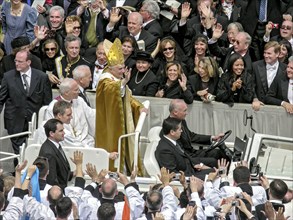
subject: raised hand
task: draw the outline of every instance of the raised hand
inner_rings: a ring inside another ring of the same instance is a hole
[[[67,17],[65,23],[65,29],[67,34],[71,34],[73,31],[73,21],[71,17]]]
[[[181,75],[181,79],[178,79],[180,85],[183,91],[186,91],[187,87],[186,89],[187,78],[183,72]]]
[[[217,40],[221,37],[224,32],[222,28],[222,25],[218,23],[215,25],[215,27],[213,31],[212,39],[216,41]]]
[[[73,163],[77,166],[78,166],[82,165],[83,161],[83,153],[80,151],[74,151],[73,158],[70,158]]]
[[[110,27],[114,27],[115,24],[121,19],[122,15],[118,14],[120,13],[120,9],[115,7],[114,6],[111,10],[110,14],[110,18],[109,25]]]
[[[190,4],[189,2],[185,2],[182,4],[181,13],[181,19],[187,19],[189,16],[191,12]]]
[[[44,39],[45,39],[45,38],[47,35],[47,33],[46,33],[48,29],[47,27],[43,26],[36,26],[38,25],[34,26],[34,34],[36,38],[40,41]]]

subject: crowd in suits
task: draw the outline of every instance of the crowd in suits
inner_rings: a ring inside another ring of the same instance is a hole
[[[4,109],[4,123],[9,135],[28,131],[28,124],[34,112],[38,112],[43,105],[50,105],[50,111],[58,98],[53,100],[52,89],[60,85],[67,77],[75,79],[74,91],[61,86],[59,99],[72,102],[75,123],[79,129],[91,136],[89,145],[93,145],[94,139],[91,134],[94,126],[85,115],[89,113],[92,120],[94,113],[84,91],[97,89],[102,72],[108,68],[102,41],[106,39],[112,41],[119,37],[122,41],[122,48],[126,66],[132,69],[132,75],[128,85],[135,95],[150,96],[184,100],[186,104],[190,104],[195,100],[208,104],[214,101],[223,102],[232,107],[234,103],[250,103],[256,112],[265,104],[282,106],[288,114],[293,114],[293,59],[292,55],[293,39],[293,2],[289,0],[199,0],[195,1],[181,0],[179,8],[166,5],[164,1],[146,0],[128,1],[130,0],[56,1],[46,0],[44,5],[31,9],[32,1],[23,1],[11,0],[11,4],[4,1],[1,13],[4,43],[0,45],[1,58],[0,65],[0,112]],[[183,181],[185,200],[179,197],[181,207],[188,200],[196,201],[196,208],[186,204],[186,211],[179,209],[172,198],[174,193],[169,186],[166,170],[162,168],[162,190],[153,192],[156,198],[161,198],[158,207],[152,206],[151,192],[146,197],[146,208],[135,183],[128,183],[121,173],[118,178],[126,185],[126,196],[133,196],[135,202],[127,207],[123,199],[115,197],[104,198],[97,189],[109,184],[116,193],[115,182],[110,179],[97,180],[95,175],[89,191],[80,187],[85,195],[100,205],[93,208],[93,204],[83,204],[90,210],[98,211],[98,207],[108,203],[104,201],[108,199],[120,213],[116,219],[127,212],[131,216],[137,219],[148,219],[157,212],[168,218],[176,219],[182,215],[188,216],[188,211],[200,219],[213,217],[220,205],[211,202],[212,198],[216,201],[223,201],[229,193],[215,185],[219,168],[227,166],[222,164],[209,174],[208,180],[203,183],[191,177],[191,188]],[[201,152],[194,152],[190,144],[192,141],[203,144],[216,140],[215,136],[196,134],[188,130],[184,115],[181,121],[183,141],[188,139],[182,150],[162,134],[161,146],[156,155],[160,159],[160,151],[165,152],[174,149],[158,161],[161,167],[165,167],[171,172],[185,170],[187,175],[196,175],[193,165],[199,163],[199,169],[206,165],[211,168],[218,165],[216,159],[224,158],[229,160],[229,156],[222,152],[211,152],[203,161]],[[39,153],[51,161],[49,175],[46,180],[48,184],[61,187],[56,191],[66,189],[67,182],[72,176],[67,159],[55,143],[49,140],[50,134]],[[264,176],[260,182],[263,187],[249,195],[253,190],[239,186],[235,192],[247,192],[244,196],[251,206],[256,206],[256,218],[262,219],[259,209],[272,208],[269,203],[263,204],[268,200],[272,200],[273,207],[277,207],[288,194],[292,197],[292,191],[288,190],[282,182],[277,182],[286,191],[282,198],[273,193],[258,193],[272,187]],[[10,211],[14,211],[26,202],[31,205],[26,207],[40,207],[38,203],[25,196],[16,178],[14,196],[6,209],[6,220],[11,217]],[[25,142],[26,136],[11,138],[14,151],[18,155],[21,144]],[[254,219],[253,213],[241,202],[237,207],[249,219]],[[23,18],[16,29],[11,19]],[[206,211],[210,206],[216,209],[211,217]],[[69,204],[65,198],[60,204],[52,203],[56,206]],[[172,15],[169,19],[161,14],[163,11]],[[253,193],[264,196],[258,201]],[[49,217],[63,215],[57,211]],[[130,209],[136,204],[137,210]],[[70,207],[67,214],[67,218],[71,212]],[[19,173],[20,169],[15,172],[16,177]],[[36,171],[28,170],[32,175]],[[81,163],[76,157],[76,164]],[[201,193],[204,189],[207,196]]]

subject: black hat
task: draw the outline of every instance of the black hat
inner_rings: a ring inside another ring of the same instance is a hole
[[[30,41],[28,37],[24,36],[20,36],[16,38],[14,38],[11,42],[11,46],[14,50],[16,48],[20,48],[22,47],[30,44]]]
[[[154,61],[150,54],[150,53],[143,51],[137,51],[135,56],[134,59],[137,60],[143,60],[147,61],[151,63]]]

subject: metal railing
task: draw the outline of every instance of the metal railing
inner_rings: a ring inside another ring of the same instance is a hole
[[[121,147],[122,139],[128,137],[134,136],[135,137],[134,142],[134,166],[137,166],[138,162],[138,155],[139,149],[140,135],[144,122],[146,118],[147,114],[146,112],[141,112],[137,125],[135,129],[135,132],[123,135],[120,136],[118,140],[118,151],[119,155],[117,159],[115,161],[114,165],[117,169],[118,172],[120,172],[120,167],[121,151]],[[147,100],[143,102],[144,107],[147,109],[149,109],[150,104],[149,100]]]

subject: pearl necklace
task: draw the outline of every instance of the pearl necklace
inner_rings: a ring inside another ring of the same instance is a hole
[[[21,9],[13,9],[11,6],[11,14],[17,16],[19,16],[20,15],[22,11],[22,7],[19,8]]]
[[[142,82],[144,80],[150,69],[149,68],[141,80],[138,82],[138,78],[137,80],[139,71],[137,71],[135,79],[135,83],[138,84]]]

